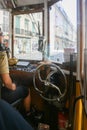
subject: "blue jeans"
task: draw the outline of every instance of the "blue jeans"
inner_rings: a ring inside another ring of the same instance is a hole
[[[14,90],[14,91],[7,88],[6,87],[2,87],[1,90],[1,98],[8,102],[8,103],[12,103],[18,100],[18,99],[27,97],[27,96],[29,93],[29,88],[24,86],[17,86],[16,90]]]
[[[18,111],[14,109],[11,105],[4,101],[5,100],[0,99],[0,130],[33,130],[33,129],[29,123],[22,117]]]

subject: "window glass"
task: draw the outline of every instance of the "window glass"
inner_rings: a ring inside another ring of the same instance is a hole
[[[10,13],[8,11],[4,10],[0,10],[0,27],[3,34],[3,43],[7,46],[5,47],[10,47],[11,46],[10,41],[10,26],[9,22],[10,18]]]
[[[77,15],[76,10],[76,0],[73,0],[72,2],[68,0],[65,0],[58,2],[51,7],[50,12],[50,32],[49,30],[50,34],[50,48],[49,59],[53,61],[61,63],[66,62],[68,62],[70,59],[70,54],[72,53],[76,53],[77,51],[77,32],[76,32],[77,30],[76,25],[77,27],[76,19]],[[67,3],[69,4],[66,4]]]
[[[14,21],[16,20],[18,22],[14,22],[14,29],[15,27],[16,29],[18,25],[19,32],[15,32],[14,35],[14,56],[18,58],[19,59],[37,60],[42,60],[42,52],[38,51],[38,44],[40,35],[42,35],[42,23],[41,16],[42,18],[42,13],[35,13],[31,14],[28,14],[18,15],[14,17]],[[39,30],[40,28],[40,32],[39,34]],[[38,23],[39,21],[39,25]],[[20,33],[21,31],[21,35]]]

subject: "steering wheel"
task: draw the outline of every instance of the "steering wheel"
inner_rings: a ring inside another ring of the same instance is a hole
[[[67,91],[67,82],[66,77],[62,69],[60,69],[60,67],[55,64],[51,63],[44,63],[40,64],[36,69],[33,77],[33,82],[35,90],[37,91],[42,98],[48,101],[56,101],[60,102],[63,101],[66,95]]]

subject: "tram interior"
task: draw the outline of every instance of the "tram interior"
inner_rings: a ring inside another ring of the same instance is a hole
[[[66,13],[62,9],[60,6],[62,2],[59,0],[34,0],[36,1],[30,0],[0,0],[0,10],[5,11],[4,16],[7,11],[9,13],[5,16],[9,16],[8,23],[4,23],[0,23],[1,28],[4,33],[4,40],[7,44],[10,49],[10,58],[8,59],[10,72],[10,75],[13,81],[19,84],[30,87],[31,101],[31,110],[28,116],[23,115],[26,121],[30,123],[35,130],[81,130],[75,128],[75,124],[74,120],[75,116],[75,106],[78,100],[76,97],[76,85],[77,77],[76,79],[77,71],[77,52],[76,48],[78,39],[76,34],[78,33],[74,30],[72,24],[67,17]],[[10,104],[15,108],[22,114],[22,103],[21,105],[22,98],[17,101]],[[53,17],[53,15],[52,8],[54,12],[59,11],[59,13],[57,12],[55,17],[60,19],[56,19],[52,21],[57,21],[55,31],[56,38],[52,37],[54,34],[54,22],[51,22]],[[61,30],[61,22],[65,19],[64,30]],[[11,30],[6,32],[7,26]],[[53,39],[56,45],[50,44],[51,41],[53,44]],[[56,3],[60,3],[57,8]],[[81,95],[79,99],[84,98]],[[53,48],[56,48],[54,52],[53,53]],[[73,30],[74,34],[72,34],[71,30]],[[68,28],[70,31],[67,33]],[[54,10],[54,6],[56,9],[58,10]],[[59,35],[57,36],[59,30]],[[62,42],[63,46],[60,43]],[[65,31],[63,35],[63,31]],[[69,23],[69,25],[66,24]],[[70,33],[70,37],[69,34],[67,34]],[[4,29],[3,27],[4,24]]]

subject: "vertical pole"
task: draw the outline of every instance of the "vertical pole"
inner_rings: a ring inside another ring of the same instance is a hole
[[[46,39],[46,40],[48,44],[48,0],[44,0],[44,35]]]
[[[44,53],[44,57],[46,58],[45,56],[47,55],[47,56],[49,56],[49,43],[48,42],[49,39],[48,39],[48,33],[50,32],[48,30],[49,30],[49,24],[48,23],[49,23],[49,13],[48,12],[50,12],[48,11],[48,0],[44,0],[44,37],[46,39],[46,43],[45,43],[46,45],[45,45],[45,48],[46,50],[45,51],[47,51]],[[46,54],[45,54],[46,53]],[[45,60],[45,59],[44,59]]]
[[[81,63],[82,61],[82,0],[77,0],[77,80],[80,80],[81,64],[83,63]]]
[[[12,13],[12,57],[14,57],[14,15]]]

